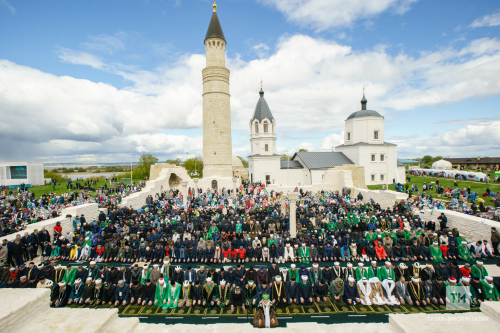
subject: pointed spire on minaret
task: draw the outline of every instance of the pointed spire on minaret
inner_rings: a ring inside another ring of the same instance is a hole
[[[363,87],[363,97],[361,101],[361,108],[362,110],[366,110],[367,99],[365,97],[365,87]]]
[[[209,38],[219,38],[225,41],[224,33],[223,33],[220,22],[218,18],[216,10],[217,6],[215,3],[215,0],[214,1],[213,8],[213,12],[207,32],[205,39],[205,41]]]
[[[261,97],[264,95],[263,87],[262,83],[262,79],[261,81],[261,89],[259,93]]]

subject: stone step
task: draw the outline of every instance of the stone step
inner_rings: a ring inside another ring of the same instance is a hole
[[[24,329],[29,328],[30,333],[64,333],[68,332],[77,333],[104,333],[118,318],[118,309],[78,309],[66,308],[56,309],[48,308],[47,310],[35,316],[29,321],[24,321],[23,325]]]
[[[480,308],[482,313],[495,320],[500,323],[500,302],[492,302],[488,301],[482,303]]]
[[[0,289],[0,298],[3,306],[0,307],[0,327],[2,332],[18,332],[22,330],[27,321],[37,314],[46,311],[49,307],[48,299],[50,295],[50,291],[46,289]]]
[[[107,333],[130,333],[134,332],[134,331],[139,324],[140,322],[138,318],[119,318],[114,321],[109,323],[106,330],[102,332]]]
[[[139,323],[134,329],[133,333],[152,333],[150,332],[159,333],[170,333],[169,328],[172,326],[167,326],[163,324],[155,324]],[[198,333],[200,332],[200,328],[199,327],[195,325],[190,325],[194,327],[198,327]],[[203,330],[205,333],[205,326],[203,326]]]
[[[389,314],[389,323],[394,332],[399,333],[411,333],[434,332],[445,333],[468,332],[498,332],[500,329],[499,323],[480,312],[475,312],[471,313],[443,314]]]

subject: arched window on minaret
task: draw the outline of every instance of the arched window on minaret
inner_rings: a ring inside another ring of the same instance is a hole
[[[264,123],[264,133],[268,133],[268,125],[267,121],[264,121],[263,125]]]
[[[255,123],[255,133],[259,133],[258,124],[259,123]]]

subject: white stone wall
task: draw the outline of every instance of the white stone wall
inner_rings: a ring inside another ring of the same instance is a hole
[[[271,183],[276,184],[280,184],[281,180],[281,174],[282,170],[280,168],[280,156],[269,156],[265,157],[257,156],[249,156],[249,172],[252,176],[253,182],[259,182],[265,183],[266,179],[266,175],[270,176]]]
[[[495,227],[500,231],[500,222],[480,218],[450,210],[438,210],[436,209],[432,210],[424,209],[422,215],[422,211],[415,211],[414,214],[419,214],[423,221],[435,220],[437,225],[438,223],[437,218],[444,212],[448,219],[448,225],[450,229],[457,228],[460,233],[464,235],[468,242],[487,239],[490,243],[491,235],[491,227]]]
[[[99,212],[97,203],[91,203],[64,209],[59,217],[38,222],[38,223],[28,225],[27,229],[20,232],[8,235],[0,238],[0,243],[3,239],[14,240],[17,235],[24,236],[25,231],[30,234],[36,229],[41,230],[43,226],[50,234],[53,238],[53,229],[57,222],[61,222],[63,236],[68,231],[74,231],[72,221],[75,216],[84,214],[85,218],[89,223],[93,218],[97,219]],[[73,216],[70,218],[64,217],[69,214]]]
[[[214,176],[228,178],[232,178],[232,156],[231,123],[229,82],[230,72],[225,66],[225,43],[222,39],[214,38],[210,38],[205,41],[206,51],[206,59],[207,67],[202,71],[203,83],[203,152],[204,169],[203,173],[205,177],[210,177]]]

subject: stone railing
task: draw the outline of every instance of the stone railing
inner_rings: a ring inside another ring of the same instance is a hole
[[[58,217],[42,221],[28,225],[26,229],[19,232],[8,235],[0,238],[0,242],[6,239],[10,241],[15,239],[17,235],[24,236],[25,231],[31,234],[36,228],[39,231],[44,227],[50,234],[53,240],[54,225],[56,227],[57,222],[61,222],[62,230],[62,234],[65,235],[67,231],[73,231],[74,229],[72,223],[75,216],[84,214],[86,221],[88,222],[92,221],[93,218],[97,219],[99,212],[97,203],[90,203],[63,209],[61,213]],[[67,215],[71,215],[71,218],[66,218]]]

